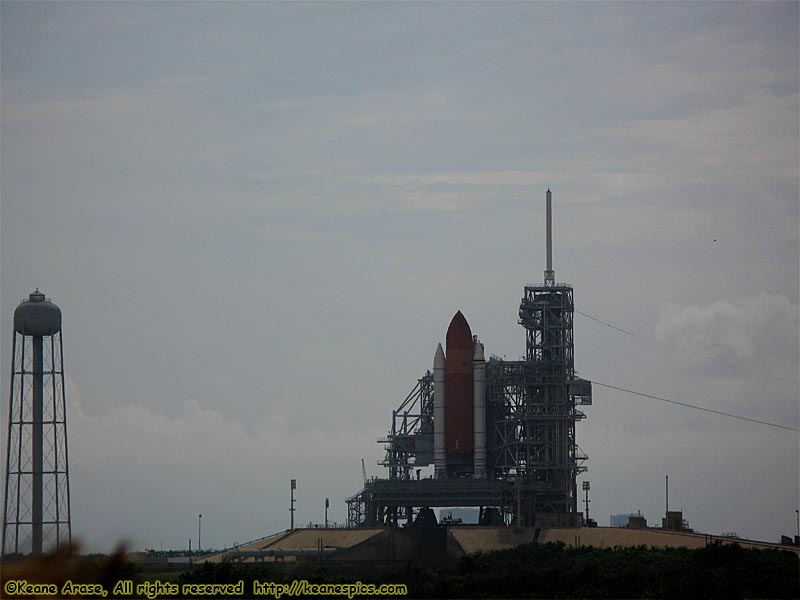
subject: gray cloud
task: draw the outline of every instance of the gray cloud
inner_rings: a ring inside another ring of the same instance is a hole
[[[733,301],[720,301],[704,306],[692,305],[681,307],[669,304],[662,307],[655,334],[660,341],[720,360],[741,364],[751,364],[755,368],[773,369],[776,375],[780,373],[790,375],[797,365],[798,359],[796,352],[796,331],[800,330],[798,319],[798,306],[790,302],[785,296],[763,292],[755,296]]]

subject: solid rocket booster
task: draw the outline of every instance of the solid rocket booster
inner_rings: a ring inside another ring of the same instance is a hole
[[[470,328],[462,313],[458,311],[453,318],[448,328],[446,340],[445,375],[445,442],[447,454],[471,454],[474,446],[473,423],[473,396],[474,392],[473,369],[474,342]]]
[[[445,419],[445,369],[446,365],[445,356],[441,344],[438,344],[434,359],[434,478],[442,478],[446,476]]]

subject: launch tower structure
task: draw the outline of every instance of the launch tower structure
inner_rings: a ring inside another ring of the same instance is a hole
[[[532,375],[525,381],[523,399],[518,403],[511,403],[511,411],[506,417],[495,420],[497,435],[495,448],[502,451],[495,471],[507,476],[512,474],[537,489],[526,499],[534,505],[521,508],[531,513],[578,513],[576,475],[586,469],[580,465],[587,458],[576,444],[575,423],[586,416],[575,405],[591,404],[591,383],[577,377],[574,367],[573,305],[573,289],[570,284],[556,283],[552,262],[552,197],[549,188],[546,194],[547,228],[547,264],[542,285],[526,285],[519,311],[519,322],[526,330],[526,352],[524,369]]]
[[[576,407],[592,403],[591,382],[578,377],[574,367],[573,286],[556,282],[552,261],[552,194],[547,189],[547,260],[543,283],[526,285],[519,309],[519,322],[525,330],[526,348],[524,359],[511,362],[492,355],[486,361],[482,344],[471,332],[462,312],[457,312],[448,328],[446,357],[440,344],[434,356],[433,372],[427,371],[392,416],[391,430],[382,442],[387,453],[382,463],[388,470],[390,478],[366,480],[363,490],[347,500],[349,526],[381,526],[412,522],[421,509],[436,507],[480,507],[480,523],[489,525],[510,524],[517,526],[573,526],[581,524],[582,516],[578,510],[577,475],[585,470],[586,456],[576,443],[575,424],[586,416]],[[420,478],[422,467],[435,466],[432,477]]]

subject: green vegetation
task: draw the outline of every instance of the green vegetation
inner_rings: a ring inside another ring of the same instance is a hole
[[[333,563],[288,563],[284,566],[242,566],[230,564],[206,564],[201,568],[181,574],[180,583],[233,583],[244,579],[246,589],[252,589],[252,580],[288,583],[300,578],[315,583],[405,583],[409,588],[409,598],[690,598],[800,598],[800,559],[789,551],[746,549],[736,544],[714,544],[702,549],[594,548],[570,548],[562,544],[527,544],[509,550],[480,554],[438,564],[413,562],[401,565],[340,565]]]

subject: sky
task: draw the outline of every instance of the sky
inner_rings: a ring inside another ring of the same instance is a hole
[[[13,308],[37,286],[62,308],[69,430],[73,533],[88,551],[107,551],[123,540],[132,548],[185,548],[203,514],[202,546],[221,548],[288,528],[289,480],[297,478],[297,523],[323,522],[325,497],[331,498],[330,521],[346,521],[346,499],[362,488],[361,458],[370,476],[385,475],[379,438],[388,431],[391,414],[427,369],[454,313],[460,309],[490,354],[517,360],[524,352],[524,333],[516,317],[524,285],[544,279],[545,189],[553,190],[555,278],[574,285],[576,310],[640,336],[633,337],[576,313],[574,362],[582,378],[795,428],[798,424],[799,180],[798,3],[242,3],[4,2],[0,4],[0,365],[10,365]],[[697,530],[773,541],[795,532],[800,496],[799,433],[694,410],[594,385],[594,402],[576,429],[591,486],[591,516],[607,526],[611,514],[641,511],[652,525],[661,523],[667,474],[671,502]],[[5,436],[9,398],[3,395],[1,417]],[[2,367],[0,389],[8,390],[10,370]]]

